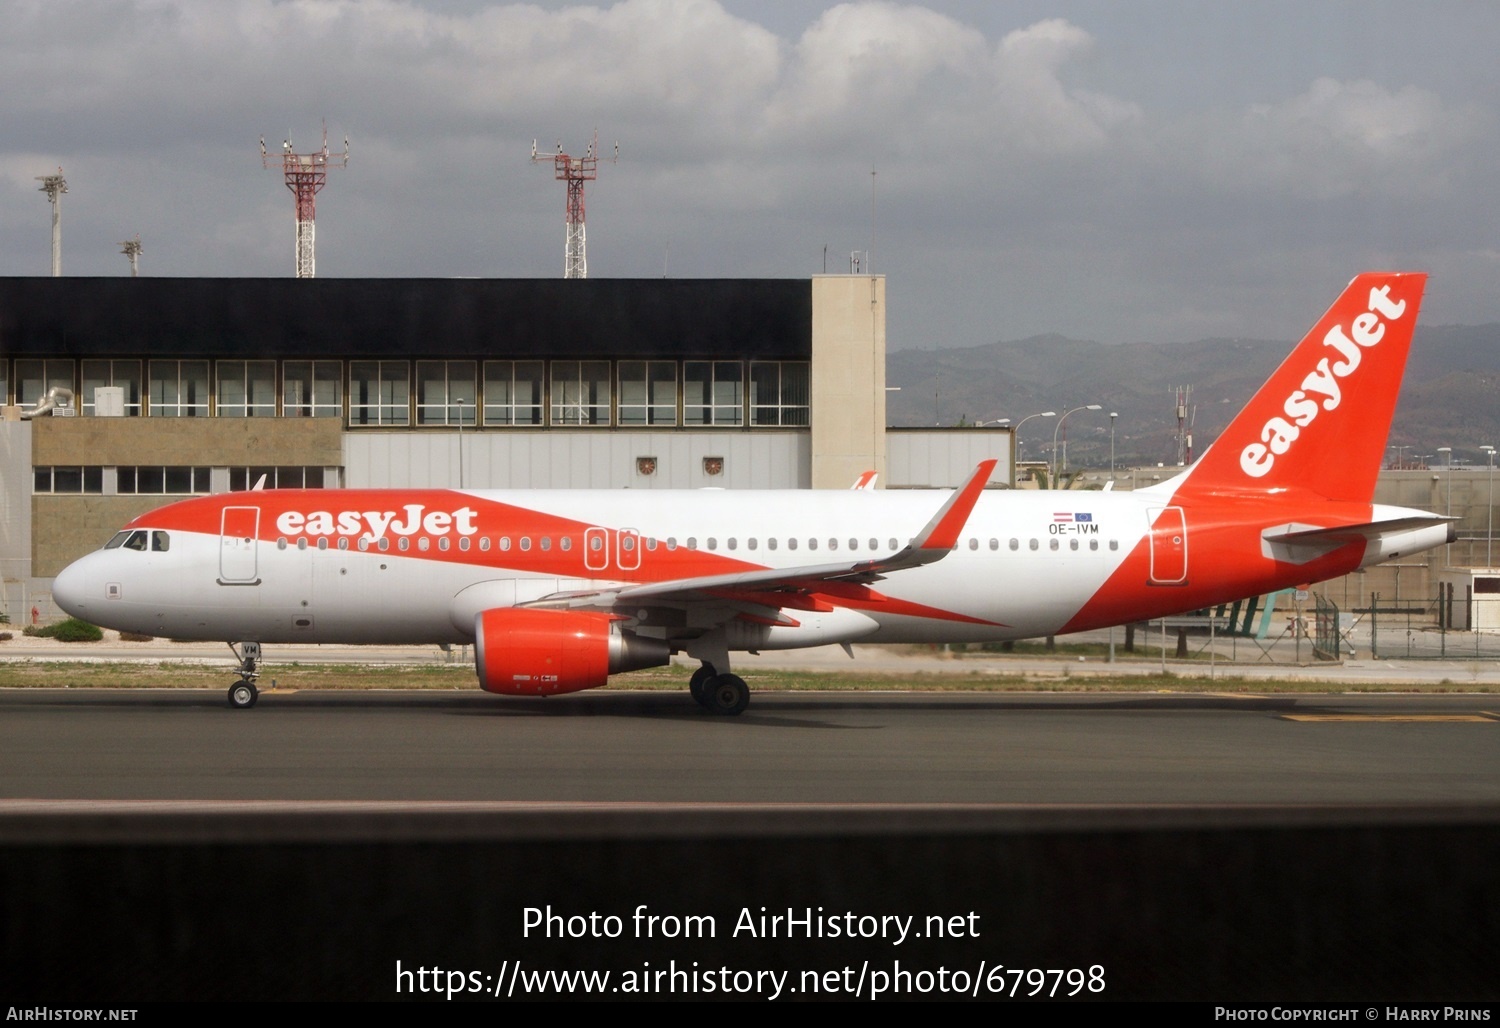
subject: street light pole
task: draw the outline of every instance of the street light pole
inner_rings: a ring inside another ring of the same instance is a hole
[[[1082,410],[1099,410],[1103,408],[1098,404],[1089,404],[1066,410],[1059,418],[1054,431],[1054,441],[1049,468],[1049,488],[1057,488],[1056,476],[1057,472],[1057,455],[1058,435],[1067,417],[1072,413]]]
[[[1483,445],[1480,449],[1487,453],[1488,463],[1487,533],[1486,562],[1486,569],[1493,568],[1492,555],[1493,515],[1494,506],[1493,491],[1493,480],[1495,449],[1494,445]]]
[[[1118,416],[1118,412],[1112,412],[1109,414],[1110,422],[1110,476],[1113,480],[1115,473],[1115,427]]]
[[[1056,411],[1045,411],[1023,417],[1019,422],[1017,422],[1012,430],[1012,437],[1017,450],[1018,460],[1023,447],[1020,437],[1020,431],[1026,422],[1037,417],[1052,417],[1056,416]]]

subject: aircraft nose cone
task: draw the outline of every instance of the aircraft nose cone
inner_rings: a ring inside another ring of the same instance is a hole
[[[87,612],[90,603],[96,598],[90,595],[89,582],[91,577],[85,565],[89,562],[87,557],[69,564],[53,581],[52,594],[54,602],[69,615],[87,620]]]

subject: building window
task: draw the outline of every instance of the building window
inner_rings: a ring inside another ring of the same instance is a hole
[[[677,364],[672,361],[621,361],[618,365],[618,413],[620,426],[672,426],[677,424]]]
[[[16,403],[26,409],[35,409],[52,388],[68,389],[71,393],[74,388],[73,372],[74,364],[72,360],[58,359],[17,359],[16,364]]]
[[[683,424],[691,425],[737,426],[743,424],[744,385],[742,363],[733,361],[684,361],[683,404]]]
[[[325,469],[321,466],[262,466],[258,467],[232,467],[228,468],[229,486],[230,491],[244,491],[254,489],[264,476],[263,489],[310,488],[338,487],[336,482],[330,484],[325,476]]]
[[[553,425],[577,425],[606,426],[611,424],[610,369],[607,361],[552,361],[551,366],[551,421]]]
[[[507,426],[539,426],[543,425],[544,365],[543,361],[485,361],[484,366],[484,420],[486,425]]]
[[[122,466],[117,469],[117,492],[122,495],[205,494],[210,491],[208,467],[176,466],[144,466],[132,467]]]
[[[103,468],[99,466],[39,466],[34,468],[34,479],[33,492],[40,494],[101,494],[103,490]]]
[[[3,358],[0,358],[0,405],[9,405],[10,402],[8,371],[9,362]]]
[[[805,362],[751,362],[750,369],[752,400],[752,424],[758,426],[807,426],[809,422],[809,364]]]
[[[276,412],[275,393],[275,361],[218,361],[216,367],[218,378],[217,415],[223,417],[274,417]]]
[[[288,417],[342,417],[342,369],[340,361],[286,361],[283,365],[283,414]]]
[[[81,361],[81,394],[79,398],[80,413],[90,417],[99,413],[96,404],[96,390],[100,388],[115,387],[123,391],[123,415],[133,417],[142,415],[142,395],[141,362],[129,360],[99,360]]]
[[[350,365],[349,410],[349,422],[351,426],[404,426],[409,424],[409,364],[404,361],[352,361]]]
[[[438,425],[471,426],[475,424],[478,398],[476,389],[475,364],[471,361],[417,361],[417,424],[422,425]]]
[[[153,360],[149,363],[149,415],[155,417],[206,417],[209,413],[209,369],[207,361],[187,361]]]

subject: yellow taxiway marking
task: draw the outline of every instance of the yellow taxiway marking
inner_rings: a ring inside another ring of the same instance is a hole
[[[1481,712],[1469,714],[1293,714],[1281,715],[1284,720],[1315,722],[1384,722],[1388,723],[1459,722],[1495,722],[1500,720],[1496,715]]]

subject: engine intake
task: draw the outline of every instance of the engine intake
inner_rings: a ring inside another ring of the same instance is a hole
[[[670,660],[670,648],[665,641],[640,638],[621,629],[620,619],[608,614],[521,608],[497,608],[483,611],[475,617],[476,671],[483,690],[516,696],[565,693],[604,686],[610,674],[663,665]]]

